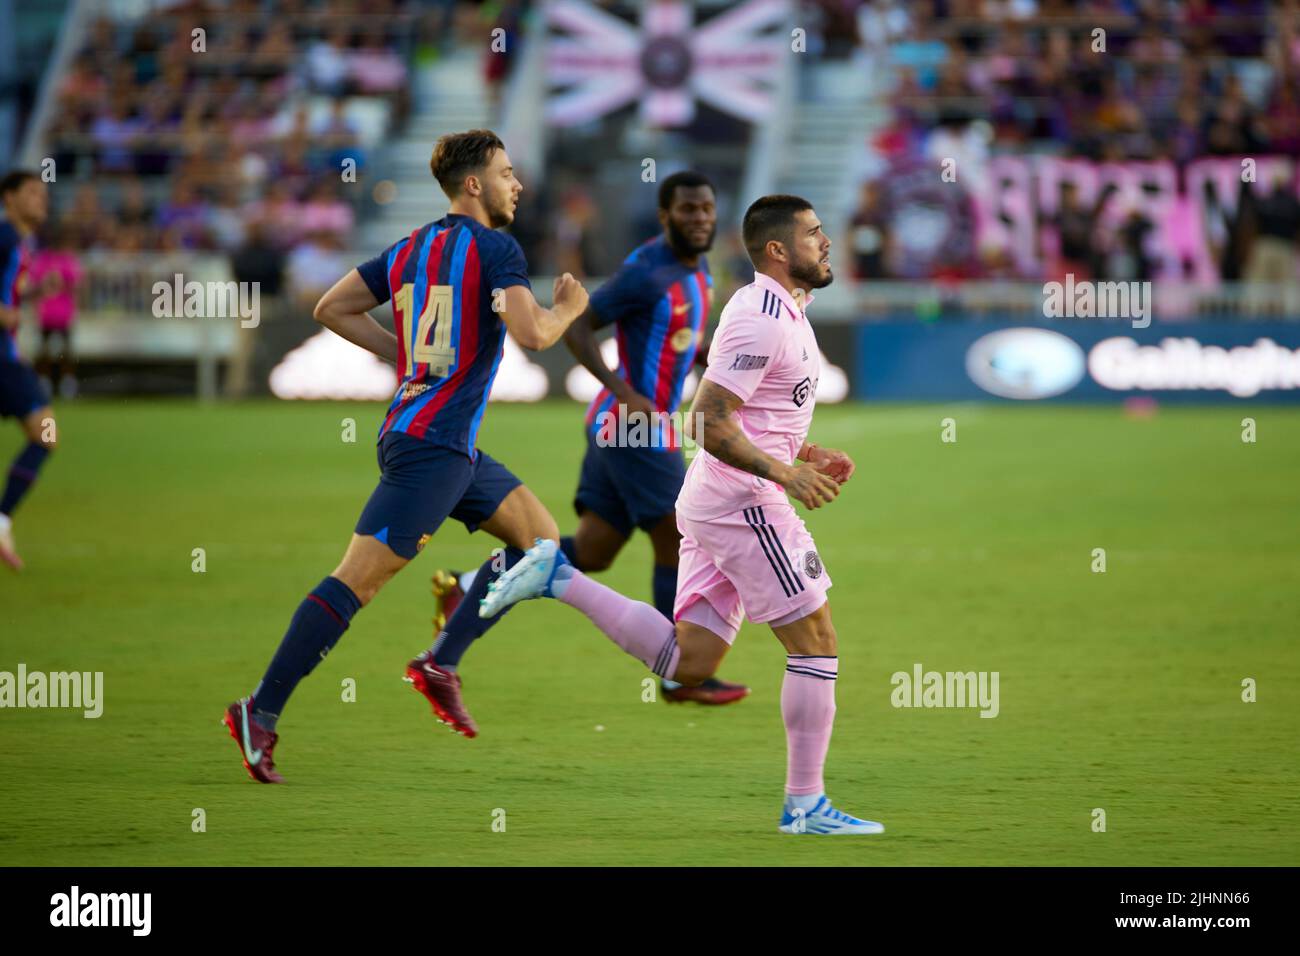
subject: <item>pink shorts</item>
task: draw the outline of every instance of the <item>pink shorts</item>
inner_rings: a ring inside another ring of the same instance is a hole
[[[730,645],[744,617],[755,623],[784,624],[808,615],[823,605],[832,582],[820,559],[812,537],[790,503],[756,505],[706,522],[677,515],[677,523],[682,535],[674,619],[693,621],[715,632]]]

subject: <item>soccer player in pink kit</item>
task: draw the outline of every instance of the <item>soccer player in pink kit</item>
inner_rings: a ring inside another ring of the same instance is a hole
[[[868,834],[884,832],[881,824],[855,818],[834,808],[824,793],[823,767],[833,725],[838,667],[836,635],[825,595],[831,583],[812,538],[787,496],[813,510],[834,500],[856,467],[847,454],[807,442],[819,374],[819,350],[806,310],[813,298],[808,291],[830,284],[829,240],[810,203],[800,197],[776,195],[760,198],[746,211],[742,227],[743,242],[756,270],[754,282],[736,292],[724,310],[689,422],[702,449],[691,463],[676,508],[682,537],[674,625],[648,605],[625,597],[573,568],[553,541],[541,541],[491,587],[479,611],[485,618],[522,599],[550,596],[581,610],[614,642],[663,677],[692,686],[714,674],[745,617],[769,625],[788,653],[781,699],[788,753],[786,795],[779,829],[785,833]]]

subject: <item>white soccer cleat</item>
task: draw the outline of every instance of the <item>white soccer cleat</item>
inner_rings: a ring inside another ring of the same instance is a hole
[[[835,809],[823,793],[811,809],[805,810],[794,805],[794,801],[787,795],[779,829],[781,833],[831,835],[866,835],[883,833],[886,828],[880,823],[858,819]]]
[[[6,520],[4,526],[0,526],[0,560],[12,567],[15,571],[22,570],[24,565],[16,550],[11,531]]]
[[[555,540],[539,538],[517,563],[489,584],[486,596],[480,602],[479,617],[490,618],[519,601],[551,595],[549,588],[557,569],[568,562]]]

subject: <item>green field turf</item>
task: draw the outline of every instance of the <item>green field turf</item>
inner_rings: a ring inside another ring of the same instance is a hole
[[[753,685],[752,698],[720,710],[642,702],[643,671],[572,609],[541,600],[522,607],[468,653],[461,672],[482,736],[465,741],[435,723],[424,700],[401,681],[404,662],[431,639],[428,577],[436,567],[477,565],[492,543],[452,522],[367,610],[287,706],[277,758],[286,787],[250,783],[219,720],[227,702],[252,690],[300,598],[334,567],[375,477],[375,405],[86,402],[60,407],[60,447],[15,525],[29,570],[0,576],[0,669],[104,671],[106,706],[98,721],[67,710],[0,710],[0,864],[244,864],[1279,865],[1299,862],[1300,733],[1300,411],[1263,407],[1163,408],[1150,420],[1127,419],[1118,408],[939,406],[822,407],[811,438],[850,451],[860,470],[837,502],[807,519],[835,585],[831,595],[841,652],[837,721],[827,769],[828,792],[845,810],[886,822],[885,836],[834,841],[777,834],[785,750],[778,698],[784,655],[770,632],[747,624],[721,674]],[[566,525],[582,447],[577,404],[491,408],[480,445],[519,472]],[[1000,672],[1000,711],[892,708],[890,674],[924,668]],[[649,544],[638,537],[605,581],[643,599],[649,595]],[[11,424],[0,435],[4,463],[20,440]],[[1240,420],[1257,418],[1258,443],[1242,443]],[[940,442],[942,417],[956,418],[958,442]],[[1107,572],[1091,572],[1093,548],[1106,548]],[[1258,681],[1258,702],[1241,701],[1245,677]],[[357,419],[356,443],[340,440],[345,417]],[[192,549],[206,548],[206,573],[192,572]],[[1107,833],[1092,832],[1093,808],[1106,810]],[[343,679],[356,680],[357,702],[341,701]],[[206,811],[206,833],[191,832],[193,809]],[[506,832],[492,830],[495,809],[505,810]]]

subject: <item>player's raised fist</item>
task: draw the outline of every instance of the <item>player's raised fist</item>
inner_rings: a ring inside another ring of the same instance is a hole
[[[555,305],[573,309],[577,314],[585,311],[588,301],[588,295],[587,291],[580,281],[573,277],[571,273],[566,272],[555,279],[553,289],[553,301]]]

